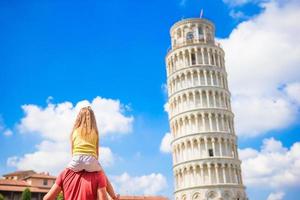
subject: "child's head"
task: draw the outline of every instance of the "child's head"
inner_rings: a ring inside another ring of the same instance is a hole
[[[93,134],[97,134],[98,136],[98,132],[97,125],[94,113],[90,106],[88,106],[82,108],[77,116],[72,132],[72,133],[76,130],[79,132],[77,133],[83,137],[88,137],[92,135]]]

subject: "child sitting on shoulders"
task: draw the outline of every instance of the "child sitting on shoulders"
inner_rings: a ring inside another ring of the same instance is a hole
[[[90,106],[81,109],[76,119],[71,135],[70,139],[71,141],[72,159],[67,168],[71,169],[72,171],[77,172],[84,170],[90,172],[103,171],[102,167],[98,161],[99,153],[99,133],[97,127],[96,119],[93,111]],[[107,184],[107,191],[113,200],[119,199],[119,195],[115,195],[115,193],[109,181],[106,176]]]

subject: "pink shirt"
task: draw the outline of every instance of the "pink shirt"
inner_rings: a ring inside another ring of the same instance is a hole
[[[61,187],[62,190],[64,195],[64,200],[96,200],[97,198],[97,189],[100,188],[105,188],[106,186],[106,178],[103,172],[102,171],[94,172],[87,172],[85,171],[75,172],[67,168],[62,172],[60,174],[56,180],[56,184]]]

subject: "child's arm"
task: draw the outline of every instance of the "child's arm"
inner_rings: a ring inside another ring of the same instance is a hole
[[[106,185],[106,190],[111,198],[114,200],[118,200],[119,199],[119,195],[116,195],[112,186],[106,175],[105,174],[106,178],[107,186]]]

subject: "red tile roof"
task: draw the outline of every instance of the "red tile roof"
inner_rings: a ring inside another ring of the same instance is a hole
[[[31,192],[47,193],[48,192],[50,188],[47,189],[35,187],[19,186],[12,186],[4,185],[0,185],[0,191],[10,191],[21,192],[23,191],[27,188],[29,188]]]
[[[30,175],[24,178],[24,180],[31,178],[36,178],[47,179],[51,179],[55,180],[56,178],[57,177],[45,174],[33,174],[31,175]]]
[[[25,188],[29,188],[31,192],[37,192],[46,193],[48,192],[50,188],[46,188],[42,186],[41,187],[35,186],[30,185],[30,184],[23,180],[14,180],[0,179],[0,191],[13,191],[22,192]]]
[[[11,173],[5,174],[4,173],[3,177],[12,176],[20,175],[27,174],[32,174],[37,173],[35,171],[31,170],[25,170],[23,171],[16,171]]]
[[[19,186],[29,186],[29,185],[26,181],[20,180],[12,180],[4,179],[0,179],[0,185],[4,185]]]

